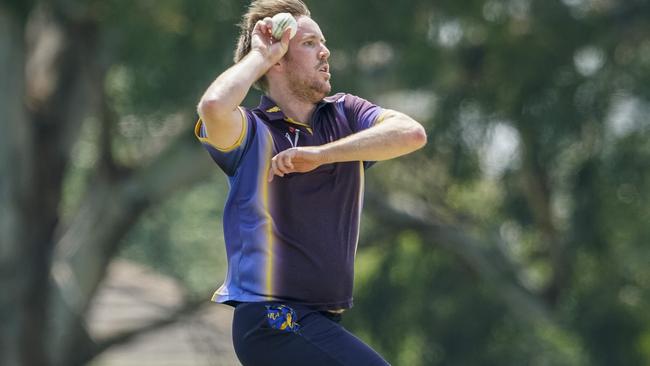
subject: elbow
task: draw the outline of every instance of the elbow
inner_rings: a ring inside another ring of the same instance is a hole
[[[197,112],[202,119],[206,119],[206,116],[214,115],[220,108],[218,101],[214,99],[209,99],[203,98],[205,99],[201,99],[197,106]]]
[[[402,113],[394,111],[390,111],[386,116],[385,120],[390,120],[395,122],[397,127],[403,134],[400,143],[411,152],[419,149],[425,146],[427,142],[427,135],[425,129],[420,123],[408,116]]]
[[[416,122],[415,125],[411,130],[409,134],[409,144],[413,149],[414,151],[419,149],[425,146],[427,142],[427,135],[425,130],[423,126]]]
[[[202,98],[197,107],[197,112],[201,118],[201,119],[205,121],[217,119],[229,111],[229,109],[225,106],[223,102],[218,99],[214,98]]]

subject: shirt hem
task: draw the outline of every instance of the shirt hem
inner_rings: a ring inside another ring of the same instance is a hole
[[[300,301],[289,299],[256,295],[250,295],[228,296],[215,294],[212,299],[213,302],[227,305],[235,307],[240,303],[257,302],[267,302],[272,301],[276,302],[296,304],[316,310],[321,311],[338,311],[350,309],[353,305],[353,299],[337,302],[323,302],[319,303]]]

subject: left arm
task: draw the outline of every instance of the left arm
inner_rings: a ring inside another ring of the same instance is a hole
[[[378,161],[390,159],[413,152],[426,144],[427,137],[423,127],[417,122],[403,113],[391,110],[385,110],[380,121],[372,127],[333,142],[320,146],[298,147],[282,151],[272,159],[269,181],[275,175],[283,176],[288,173],[299,172],[308,172],[324,164],[352,161]]]

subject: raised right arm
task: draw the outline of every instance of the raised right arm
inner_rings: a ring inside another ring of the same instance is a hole
[[[243,127],[243,121],[242,116],[238,108],[253,84],[261,77],[277,62],[281,59],[288,49],[290,31],[286,29],[281,41],[274,40],[271,35],[272,23],[271,18],[266,18],[255,25],[251,38],[251,50],[244,58],[217,77],[204,93],[197,107],[198,113],[206,129],[208,142],[219,148],[227,148],[233,145],[241,135]]]

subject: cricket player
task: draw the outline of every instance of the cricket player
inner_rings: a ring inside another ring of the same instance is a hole
[[[255,366],[274,365],[388,365],[379,354],[340,325],[341,314],[352,306],[354,260],[357,246],[364,185],[364,173],[373,163],[410,153],[424,146],[427,138],[423,126],[405,114],[381,107],[357,96],[344,93],[331,94],[329,52],[324,35],[301,0],[254,0],[243,17],[234,65],[219,75],[206,90],[198,105],[199,120],[195,129],[196,135],[219,167],[228,177],[230,186],[223,219],[228,268],[226,279],[213,296],[213,301],[235,306],[232,334],[235,351],[242,364]],[[283,22],[286,27],[277,40],[273,35],[273,15],[287,12],[296,20],[293,30],[287,16]],[[253,85],[264,93],[256,108],[247,108],[240,105]]]

